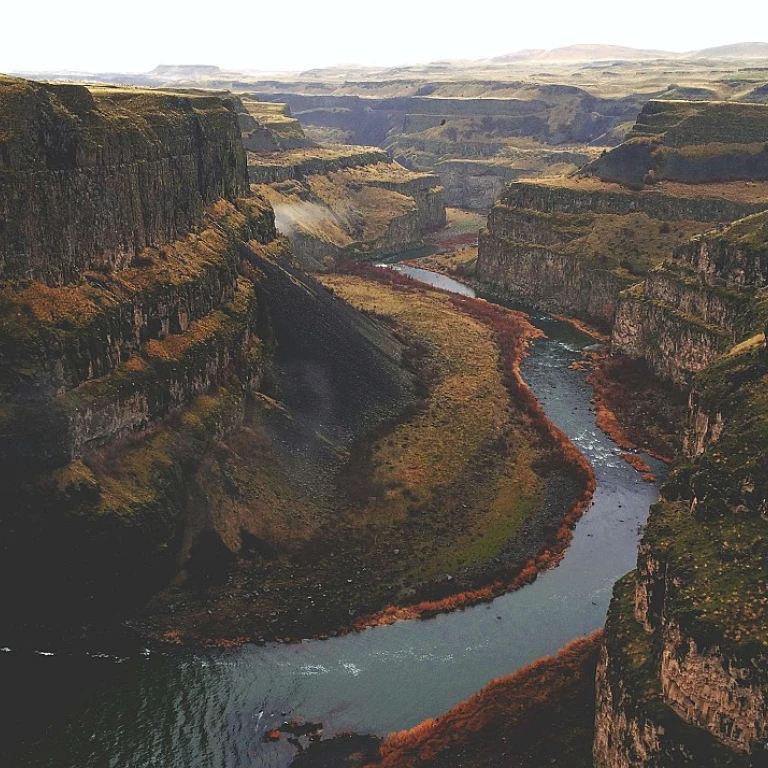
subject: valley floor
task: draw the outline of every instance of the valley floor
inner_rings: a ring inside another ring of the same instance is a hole
[[[139,626],[142,632],[162,641],[225,644],[246,640],[299,639],[430,614],[490,598],[530,580],[568,545],[570,528],[586,505],[593,482],[588,466],[565,437],[551,426],[516,372],[530,340],[539,334],[521,314],[426,289],[390,271],[363,268],[356,273],[324,276],[325,290],[385,323],[404,346],[404,363],[415,381],[416,399],[405,403],[398,418],[386,420],[346,447],[322,424],[305,424],[298,434],[297,393],[278,381],[275,399],[263,396],[254,403],[247,424],[211,456],[211,471],[198,481],[198,492],[216,500],[215,508],[252,504],[265,511],[262,536],[251,536],[252,549],[218,579],[177,581],[152,602]],[[283,373],[294,377],[297,368],[286,365]]]

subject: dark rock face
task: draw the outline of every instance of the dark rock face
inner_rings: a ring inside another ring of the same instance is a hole
[[[307,335],[314,354],[323,343],[333,347],[339,368],[327,383],[339,399],[353,388],[352,431],[393,415],[409,385],[399,366],[400,347],[391,337],[292,268],[286,241],[277,237],[272,206],[249,191],[237,100],[227,96],[46,85],[5,78],[0,79],[0,482],[3,539],[0,557],[0,610],[22,637],[44,623],[43,636],[67,636],[95,618],[106,620],[145,599],[176,571],[189,509],[192,479],[212,449],[242,425],[253,397],[270,377],[277,335],[285,353]],[[223,579],[234,557],[229,530],[248,521],[223,520],[214,525],[196,497],[197,533],[187,551],[190,576],[203,582]]]
[[[245,157],[235,113],[219,98],[103,88],[92,93],[82,86],[50,86],[9,79],[0,82],[0,124],[4,137],[0,159],[0,216],[5,224],[0,229],[0,276],[9,279],[33,279],[55,286],[76,280],[83,271],[91,269],[123,269],[145,247],[174,241],[201,223],[204,207],[222,197],[234,198],[247,192]]]
[[[695,184],[744,180],[768,180],[768,108],[762,105],[733,102],[652,101],[645,105],[626,141],[586,167],[585,172],[595,175],[602,180],[621,183],[633,188],[640,188],[655,181],[668,180]]]
[[[764,324],[765,312],[763,293],[768,281],[768,214],[761,213],[736,221],[728,227],[698,236],[676,250],[663,267],[649,273],[643,284],[621,295],[612,333],[612,349],[635,358],[644,358],[656,374],[681,386],[686,386],[693,374],[703,370],[734,344],[760,331]]]

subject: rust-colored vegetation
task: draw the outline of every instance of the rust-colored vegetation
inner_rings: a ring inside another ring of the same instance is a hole
[[[573,641],[554,656],[540,659],[510,675],[493,681],[479,692],[441,716],[426,721],[412,729],[392,734],[380,747],[381,761],[374,764],[382,768],[419,768],[423,766],[497,768],[524,765],[529,768],[546,765],[568,766],[574,768],[591,765],[591,732],[594,713],[594,675],[603,633],[599,631],[587,637]]]
[[[586,362],[592,369],[587,379],[594,390],[594,403],[597,425],[624,450],[640,450],[649,455],[669,463],[676,455],[679,428],[686,403],[685,395],[655,378],[643,362],[604,352],[590,353]],[[643,469],[636,468],[640,471],[649,472],[651,468]]]
[[[622,458],[636,470],[637,472],[645,474],[651,472],[651,468],[639,454],[622,453]]]
[[[535,432],[541,453],[575,478],[581,493],[565,514],[545,547],[534,556],[489,584],[443,596],[438,599],[419,601],[409,605],[396,605],[355,622],[356,629],[379,624],[388,624],[398,620],[430,616],[492,599],[501,594],[518,588],[535,580],[540,571],[554,566],[560,561],[572,537],[572,529],[588,506],[596,486],[592,468],[563,432],[549,422],[535,397],[521,377],[519,367],[531,340],[542,334],[529,323],[524,313],[508,310],[483,300],[451,295],[448,299],[454,308],[480,322],[492,330],[494,340],[499,350],[499,364],[503,383],[508,395],[510,412],[524,415],[528,427]],[[395,289],[418,294],[435,293],[431,289],[393,270],[384,270],[353,262],[346,267],[346,271]]]

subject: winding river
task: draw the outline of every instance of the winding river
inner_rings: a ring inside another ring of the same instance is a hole
[[[493,679],[554,651],[569,641],[603,625],[614,581],[634,567],[639,531],[658,492],[622,459],[618,447],[596,428],[590,405],[591,392],[582,374],[568,367],[593,340],[566,324],[535,312],[530,319],[548,335],[534,344],[521,372],[551,420],[566,432],[594,466],[598,482],[593,505],[577,525],[571,545],[560,565],[522,589],[484,605],[423,621],[402,622],[343,637],[291,645],[250,646],[208,653],[148,653],[133,657],[53,655],[2,650],[0,665],[6,702],[17,701],[19,721],[33,713],[51,726],[33,732],[12,764],[29,768],[264,768],[288,765],[295,751],[285,741],[265,743],[263,735],[287,720],[322,723],[324,738],[343,731],[382,734],[409,727],[449,709]],[[398,270],[447,290],[475,295],[470,288],[441,275],[398,265]],[[658,477],[664,474],[663,464],[648,459]]]

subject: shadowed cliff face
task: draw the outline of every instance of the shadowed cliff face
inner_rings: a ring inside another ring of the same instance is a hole
[[[409,398],[410,382],[399,366],[401,347],[389,334],[292,269],[286,241],[277,238],[271,206],[249,192],[235,100],[225,97],[74,86],[49,86],[4,78],[0,83],[0,208],[6,225],[0,229],[0,438],[3,541],[0,605],[15,632],[46,624],[58,636],[78,637],[91,620],[109,620],[145,598],[188,562],[192,578],[214,578],[241,552],[259,551],[255,509],[248,514],[216,517],[194,477],[209,470],[221,481],[218,451],[231,434],[244,445],[282,439],[287,456],[308,445],[307,470],[322,478],[326,458],[338,463],[340,447],[397,412]],[[281,422],[260,390],[275,392],[278,385],[298,405],[295,421]]]
[[[245,155],[235,114],[219,98],[125,89],[102,88],[90,91],[83,86],[50,86],[6,78],[0,80],[0,128],[4,136],[0,158],[0,215],[5,223],[0,232],[0,274],[7,279],[33,279],[54,286],[74,281],[87,269],[123,269],[146,247],[171,242],[201,224],[204,207],[221,197],[238,197],[247,191]]]
[[[587,166],[585,170],[605,181],[617,182],[636,189],[663,179],[697,184],[741,180],[765,180],[768,176],[768,109],[764,105],[729,102],[650,101],[644,107],[624,143]]]

